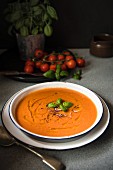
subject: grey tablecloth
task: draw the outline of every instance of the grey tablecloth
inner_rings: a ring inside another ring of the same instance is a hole
[[[59,159],[66,165],[66,170],[113,170],[113,120],[112,116],[113,112],[113,57],[109,58],[100,58],[90,55],[89,49],[75,49],[72,51],[78,52],[80,55],[85,56],[86,62],[86,66],[83,70],[82,80],[75,80],[72,78],[63,81],[71,82],[82,85],[94,91],[98,94],[104,99],[107,104],[109,108],[111,117],[109,125],[105,132],[97,139],[91,143],[81,147],[68,150],[61,150],[63,151],[55,150],[41,149],[35,148],[36,151],[50,155]],[[18,146],[15,145],[11,147],[5,147],[5,148],[0,146],[0,170],[49,170],[50,168],[43,164],[40,159],[39,159],[34,155],[28,151]],[[7,78],[0,75],[0,108],[1,110],[4,104],[14,93],[23,88],[35,84],[33,83],[26,83],[13,80]]]

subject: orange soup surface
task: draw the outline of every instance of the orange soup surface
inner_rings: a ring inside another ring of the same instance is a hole
[[[29,94],[21,100],[17,107],[16,112],[16,119],[19,124],[24,128],[30,131],[39,135],[55,137],[61,137],[73,135],[77,134],[84,131],[90,127],[94,122],[97,116],[97,111],[96,107],[92,101],[86,96],[79,92],[70,89],[64,88],[44,88],[46,89],[41,89],[36,91]],[[73,105],[66,111],[64,111],[58,108],[48,108],[48,103],[52,103],[51,102],[55,103],[57,99],[59,99],[60,97],[63,101],[67,101],[73,103]]]

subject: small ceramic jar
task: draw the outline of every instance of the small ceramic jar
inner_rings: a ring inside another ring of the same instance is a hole
[[[96,56],[99,57],[112,57],[113,55],[113,35],[107,34],[101,34],[94,36],[91,41],[90,48],[90,52],[91,54]]]

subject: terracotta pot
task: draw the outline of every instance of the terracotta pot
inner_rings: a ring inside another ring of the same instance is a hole
[[[91,54],[96,56],[99,57],[112,57],[113,55],[113,35],[107,34],[101,34],[94,36],[92,39],[90,46],[90,52]]]
[[[32,35],[26,36],[28,37],[23,37],[18,34],[16,36],[17,38],[17,42],[20,55],[20,58],[23,60],[27,60],[29,58],[33,57],[34,53],[34,52],[36,48],[41,49],[43,50],[45,45],[45,38],[44,34]]]

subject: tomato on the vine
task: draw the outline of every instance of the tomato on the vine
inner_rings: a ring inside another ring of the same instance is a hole
[[[30,65],[25,65],[24,70],[24,72],[29,73],[33,73],[34,71],[34,67]]]
[[[72,60],[67,61],[66,64],[69,69],[74,69],[76,66],[76,61],[72,59]]]
[[[26,59],[25,65],[30,65],[34,67],[35,65],[34,61],[33,61],[29,59],[27,61]]]
[[[41,64],[42,66],[42,61],[36,61],[35,63],[35,67],[38,68],[40,68]]]
[[[64,63],[62,64],[61,65],[61,70],[66,71],[67,69],[67,67],[65,63]]]
[[[62,54],[58,54],[57,58],[59,59],[57,60],[64,60],[65,58],[66,57]]]
[[[51,64],[50,66],[50,70],[56,71],[56,64]]]
[[[47,63],[42,63],[40,67],[40,70],[43,72],[45,72],[49,70],[49,64]]]
[[[74,59],[75,58],[71,55],[67,55],[66,57],[66,61]]]
[[[84,67],[85,65],[85,59],[81,58],[77,58],[76,61],[78,67]]]
[[[44,54],[43,50],[39,49],[36,49],[34,53],[34,56],[37,58],[42,58]]]
[[[69,55],[72,54],[68,51],[63,51],[62,54],[67,55]]]
[[[48,61],[52,62],[57,60],[57,56],[54,54],[50,54],[48,57]]]

